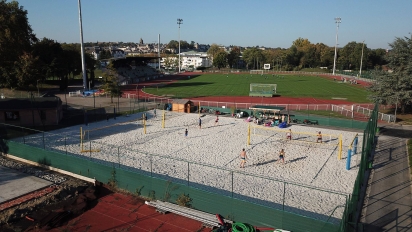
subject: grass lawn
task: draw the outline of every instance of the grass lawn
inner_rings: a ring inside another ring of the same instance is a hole
[[[247,74],[203,74],[205,75],[193,76],[189,79],[183,80],[157,88],[146,88],[146,92],[157,95],[165,95],[177,98],[187,98],[201,96],[249,96],[250,83],[277,84],[277,94],[288,97],[310,97],[322,99],[345,98],[349,101],[361,103],[371,102],[367,98],[368,92],[362,87],[336,81],[326,78],[314,76],[292,75],[273,75]]]

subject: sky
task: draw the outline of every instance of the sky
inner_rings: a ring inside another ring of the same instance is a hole
[[[386,49],[390,48],[388,44],[393,42],[396,37],[409,37],[412,32],[412,0],[298,0],[209,0],[203,1],[173,0],[82,0],[81,5],[84,42],[139,42],[141,37],[145,43],[157,43],[159,33],[161,43],[167,43],[171,40],[179,40],[178,18],[184,19],[180,27],[180,39],[189,42],[193,41],[202,44],[232,45],[245,47],[250,46],[256,46],[289,48],[295,40],[300,37],[309,40],[312,44],[323,43],[334,48],[336,42],[337,26],[334,19],[340,16],[341,20],[338,30],[338,47],[342,47],[353,41],[360,43],[364,41],[366,46],[373,49],[381,48]],[[27,10],[29,23],[37,37],[41,39],[45,37],[61,43],[80,43],[78,0],[17,0],[22,7]]]

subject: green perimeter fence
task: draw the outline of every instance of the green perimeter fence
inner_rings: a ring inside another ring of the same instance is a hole
[[[169,157],[135,151],[118,146],[97,143],[91,140],[84,142],[83,149],[90,152],[80,152],[79,135],[77,131],[70,135],[55,134],[6,124],[0,124],[0,136],[4,142],[1,147],[3,152],[29,160],[58,168],[105,182],[115,179],[119,187],[142,196],[152,199],[158,199],[174,203],[180,194],[188,194],[193,199],[192,206],[197,209],[214,214],[219,213],[234,220],[248,223],[259,226],[269,226],[295,231],[350,231],[356,227],[358,210],[363,182],[374,143],[374,138],[377,125],[377,107],[376,105],[364,131],[362,154],[358,173],[352,195],[345,194],[295,183],[250,174],[246,173]],[[322,213],[310,211],[304,206],[305,202],[298,199],[310,199],[309,204],[316,204],[316,199],[326,198],[335,198],[336,204]],[[254,195],[244,191],[244,184],[259,183],[255,186]],[[263,192],[271,192],[269,198],[259,195]],[[98,149],[101,152],[91,152]],[[198,173],[203,173],[200,178]],[[346,201],[345,205],[340,204]]]
[[[366,187],[367,181],[366,179],[369,168],[370,170],[372,154],[375,144],[375,136],[377,128],[378,118],[378,105],[376,105],[367,123],[363,136],[363,143],[361,156],[361,160],[359,166],[359,170],[355,182],[352,195],[348,199],[346,205],[345,211],[342,219],[344,228],[343,227],[344,231],[354,231],[357,229],[359,216],[362,206],[361,204],[363,201],[362,197]]]

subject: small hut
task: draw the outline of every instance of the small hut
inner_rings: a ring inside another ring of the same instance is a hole
[[[172,111],[178,112],[182,112],[190,113],[194,106],[193,102],[189,100],[181,99],[177,99],[172,102]]]

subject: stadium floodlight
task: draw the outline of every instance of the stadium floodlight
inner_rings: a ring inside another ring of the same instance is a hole
[[[178,18],[177,21],[178,26],[179,24],[179,54],[178,58],[179,68],[179,74],[181,71],[180,56],[180,25],[183,24],[183,19]]]
[[[80,0],[78,0],[79,19],[80,35],[81,54],[81,56],[82,71],[83,83],[83,89],[86,90],[87,90],[87,81],[86,68],[84,50],[83,36],[82,23],[81,7],[81,3]]]
[[[363,57],[364,47],[364,40],[363,42],[362,49],[361,58],[360,67],[359,78],[361,78],[362,66]]]
[[[335,22],[337,26],[336,35],[335,51],[334,58],[333,73],[333,75],[335,75],[336,67],[337,52],[338,38],[338,33],[339,25],[341,22],[341,18],[339,17],[337,18],[335,18]]]

